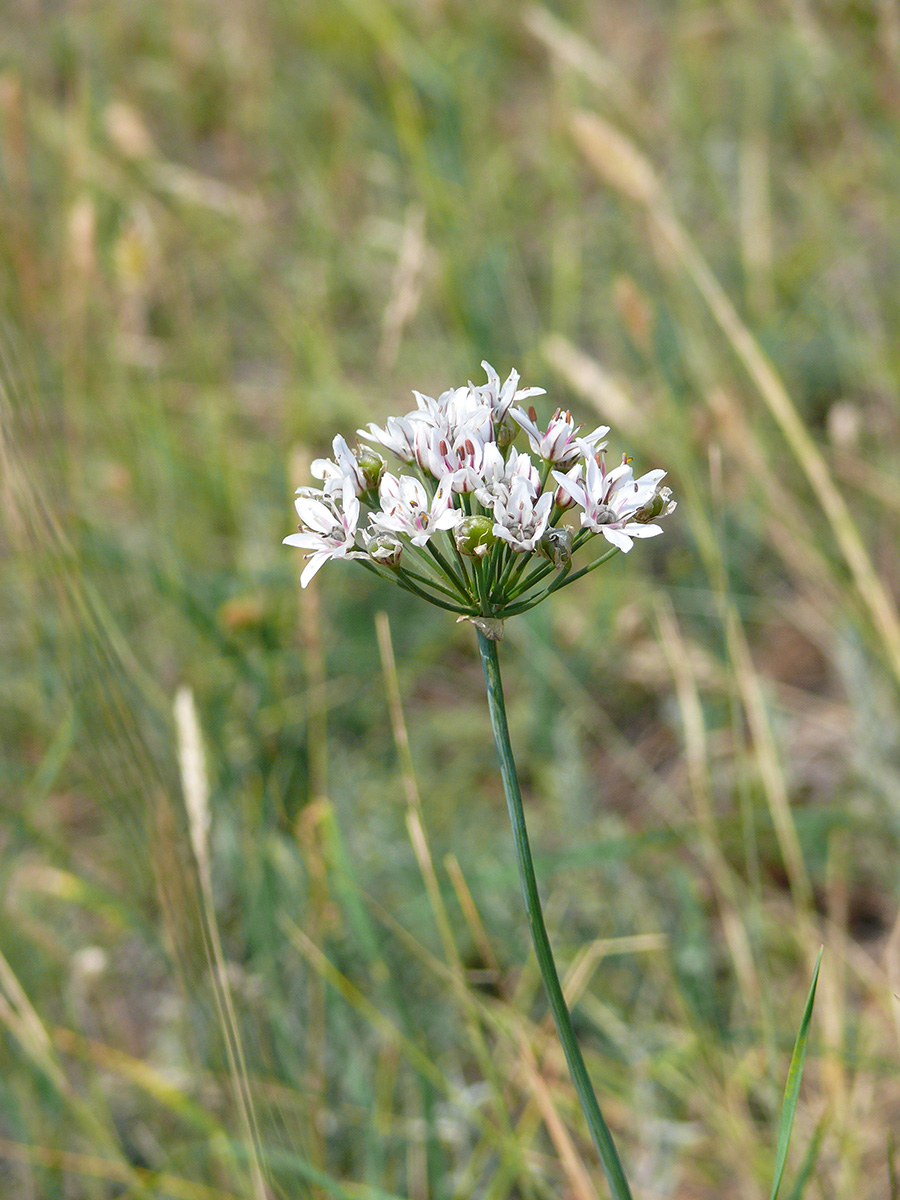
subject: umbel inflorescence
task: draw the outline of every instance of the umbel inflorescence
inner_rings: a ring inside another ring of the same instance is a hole
[[[314,460],[311,469],[322,488],[300,487],[295,502],[301,526],[284,541],[308,552],[300,583],[305,587],[328,559],[349,558],[437,605],[499,631],[501,619],[528,610],[552,592],[575,581],[619,550],[630,551],[634,540],[662,533],[656,521],[676,508],[668,488],[660,486],[666,472],[656,469],[636,478],[627,456],[610,468],[606,463],[607,425],[584,434],[568,412],[558,409],[543,430],[534,409],[521,408],[521,401],[545,393],[542,388],[518,388],[519,375],[514,369],[502,385],[496,371],[485,361],[488,383],[451,388],[435,399],[415,391],[416,409],[358,432],[366,444],[353,451],[340,434],[333,439],[333,459]],[[573,556],[597,536],[606,540],[606,554],[574,570]],[[393,474],[380,451],[389,451],[402,465]],[[577,528],[568,520],[579,508]]]

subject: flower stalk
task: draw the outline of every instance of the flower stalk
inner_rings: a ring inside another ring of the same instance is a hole
[[[508,729],[496,641],[477,630],[478,644],[484,670],[490,715],[513,833],[517,861],[534,948],[551,1009],[576,1092],[601,1161],[614,1200],[631,1200],[631,1193],[613,1139],[600,1109],[577,1040],[556,967],[544,921],[531,854],[523,806]]]

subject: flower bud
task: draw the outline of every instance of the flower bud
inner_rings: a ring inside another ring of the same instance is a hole
[[[369,539],[367,547],[369,556],[378,564],[389,568],[395,567],[399,564],[403,547],[399,540],[388,534],[382,534]]]
[[[466,516],[455,528],[455,544],[461,554],[474,558],[484,558],[497,539],[493,531],[493,520],[485,515]]]
[[[380,454],[368,447],[359,447],[355,453],[356,460],[363,480],[364,491],[373,492],[377,490],[386,467],[385,461]]]
[[[671,499],[671,489],[664,487],[658,489],[652,498],[632,515],[631,520],[640,524],[649,523],[658,518],[669,515],[677,506],[677,502]]]
[[[571,560],[573,535],[572,526],[566,526],[561,528],[548,528],[541,538],[537,548],[539,553],[553,562],[554,566],[558,568],[568,565]]]
[[[519,432],[519,426],[507,417],[504,417],[501,421],[495,428],[495,438],[497,446],[500,450],[504,450],[512,444]]]
[[[565,511],[575,506],[577,501],[568,490],[561,486],[556,489],[554,496],[554,506],[560,511]],[[584,482],[584,466],[579,463],[566,472],[566,478],[570,480],[572,484],[583,488]]]

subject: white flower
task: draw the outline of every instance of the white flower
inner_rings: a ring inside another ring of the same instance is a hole
[[[472,384],[447,390],[435,400],[414,390],[418,411],[409,417],[424,416],[433,428],[452,438],[465,431],[477,432],[486,437],[491,437],[490,420],[491,414],[490,407]]]
[[[600,426],[584,437],[577,437],[582,426],[574,423],[570,411],[557,409],[550,421],[546,432],[542,432],[536,422],[536,415],[533,409],[527,415],[520,407],[510,410],[510,416],[526,432],[533,452],[546,462],[551,462],[560,467],[569,467],[578,457],[591,455],[606,447],[605,437],[609,432],[609,426]]]
[[[309,469],[313,477],[323,481],[324,495],[330,496],[343,490],[343,482],[345,478],[351,480],[354,496],[359,496],[366,488],[366,482],[355,455],[345,440],[340,434],[333,439],[334,461],[325,458],[313,460]]]
[[[365,558],[365,554],[356,549],[356,531],[359,518],[360,504],[354,492],[352,481],[348,475],[342,481],[340,502],[333,496],[307,488],[301,489],[294,503],[301,522],[300,533],[289,535],[283,543],[313,552],[306,556],[309,560],[301,575],[301,587],[305,588],[324,563],[333,558]]]
[[[537,498],[530,480],[521,475],[514,476],[508,488],[503,486],[494,501],[493,510],[494,519],[493,534],[521,552],[534,552],[547,527],[553,504],[553,495],[550,491]]]
[[[413,545],[423,546],[435,531],[452,529],[464,516],[463,512],[452,507],[453,495],[450,478],[446,475],[439,484],[431,501],[423,484],[413,476],[403,475],[398,477],[385,473],[379,489],[382,510],[369,516],[373,531],[377,533],[398,533],[408,536]]]
[[[404,553],[426,545],[446,583],[433,582],[434,596],[426,580],[416,577],[431,599],[447,608],[447,597],[458,597],[459,610],[502,610],[511,596],[518,599],[512,611],[524,611],[544,597],[529,590],[540,585],[548,571],[541,564],[519,584],[519,574],[506,571],[511,551],[546,558],[557,568],[565,567],[588,533],[602,535],[612,546],[628,552],[634,540],[663,532],[655,522],[676,507],[660,469],[635,479],[627,458],[608,471],[604,456],[608,426],[599,426],[586,434],[567,410],[557,409],[543,429],[533,408],[521,403],[544,392],[543,388],[519,388],[519,373],[513,369],[505,380],[484,360],[487,383],[450,388],[433,397],[414,390],[415,408],[403,416],[387,418],[383,426],[370,423],[358,435],[367,443],[352,450],[341,435],[333,439],[333,457],[316,459],[311,470],[323,487],[298,489],[296,503],[301,520],[300,531],[284,540],[309,552],[301,580],[304,587],[328,558],[366,558],[384,568],[397,568]],[[488,597],[464,572],[456,572],[442,556],[439,540],[429,545],[434,534],[450,534],[458,551],[486,563],[493,585]],[[551,523],[577,504],[581,507],[581,538]],[[397,474],[387,473],[380,449],[390,451],[401,463]],[[525,453],[515,449],[513,443],[523,429],[529,442]],[[396,571],[396,582],[417,591],[404,571]],[[361,505],[369,512],[365,529],[359,529]],[[500,596],[497,586],[511,580],[507,596]],[[549,590],[565,585],[558,579]]]
[[[414,390],[416,408],[402,417],[389,417],[383,427],[370,422],[365,430],[357,430],[360,437],[384,447],[408,464],[414,462],[440,479],[440,475],[430,467],[432,441],[436,435],[455,446],[466,438],[474,438],[486,443],[495,440],[496,430],[514,403],[544,393],[544,389],[534,387],[518,389],[519,373],[513,370],[501,387],[498,373],[486,362],[482,362],[488,377],[487,384],[477,386],[471,383],[460,387],[448,389],[435,398]]]
[[[451,487],[454,492],[471,492],[479,485],[486,447],[483,434],[463,427],[455,436],[437,429],[431,431],[430,438],[423,439],[418,448],[417,458],[422,469],[436,479],[442,479],[446,476],[451,476]]]
[[[553,492],[541,493],[541,475],[528,454],[511,449],[506,459],[496,445],[492,443],[485,447],[481,486],[475,490],[476,498],[482,506],[492,511],[495,523],[492,529],[495,535],[521,552],[533,551],[547,526],[553,508]]]
[[[371,423],[365,429],[357,431],[360,437],[383,446],[406,463],[415,463],[435,477],[440,478],[444,471],[434,463],[434,443],[440,439],[452,446],[469,437],[482,441],[493,438],[489,406],[482,401],[470,386],[445,391],[436,399],[414,391],[417,407],[403,417],[390,417],[383,428]]]
[[[505,459],[499,448],[492,442],[484,447],[480,485],[474,488],[476,499],[487,509],[491,509],[498,494],[508,495],[510,487],[517,478],[526,480],[535,499],[538,495],[541,485],[540,471],[533,465],[529,455],[510,448]]]
[[[554,497],[556,506],[561,510],[570,509],[576,502],[572,492],[579,487],[583,492],[584,478],[584,460],[579,460],[564,474],[567,481],[566,487],[557,487]]]
[[[628,459],[607,473],[604,461],[593,456],[586,458],[583,483],[556,471],[552,473],[560,488],[582,506],[581,524],[595,533],[600,533],[613,545],[626,553],[633,547],[632,539],[656,536],[664,531],[658,526],[633,519],[657,496],[660,482],[666,473],[661,470],[653,470],[635,480]]]
[[[359,436],[384,447],[404,462],[411,463],[416,460],[417,413],[412,413],[404,417],[389,417],[384,427],[377,426],[370,422],[366,430],[357,430]]]
[[[483,398],[483,402],[488,404],[494,425],[499,425],[515,403],[531,397],[545,394],[545,389],[537,387],[518,389],[519,373],[514,368],[501,387],[499,375],[490,363],[482,361],[481,365],[488,377],[488,383],[476,389]]]

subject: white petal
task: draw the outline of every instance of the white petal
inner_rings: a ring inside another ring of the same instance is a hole
[[[482,360],[481,365],[485,371],[488,378],[488,382],[491,387],[499,388],[499,376],[495,369],[492,365],[485,360]]]
[[[525,411],[519,408],[510,408],[508,415],[526,432],[532,445],[539,444],[541,436],[539,428]]]
[[[638,478],[636,482],[641,486],[650,485],[655,489],[667,473],[661,469],[654,469]]]
[[[661,526],[650,524],[643,524],[635,522],[630,522],[623,527],[623,531],[633,538],[644,538],[653,537],[662,534],[664,531]]]
[[[584,506],[586,503],[587,497],[584,488],[568,477],[568,475],[557,471],[553,471],[552,476],[562,490],[568,494],[575,502]]]
[[[519,373],[516,369],[512,369],[501,389],[499,395],[500,408],[507,402],[512,403],[515,395],[520,377]]]
[[[331,557],[330,551],[322,550],[312,556],[309,560],[301,575],[300,582],[302,588],[306,587],[325,562]]]
[[[535,520],[540,520],[548,517],[553,503],[554,493],[549,491],[541,495],[534,507]]]
[[[372,528],[379,532],[404,533],[408,532],[409,522],[395,515],[383,512],[379,512],[371,515],[371,522]]]
[[[323,548],[323,539],[322,535],[313,533],[301,533],[303,532],[290,535],[283,539],[283,544],[294,546],[302,549],[315,550],[319,550]]]
[[[302,524],[315,531],[325,534],[330,534],[334,529],[337,523],[335,516],[329,507],[322,502],[302,497],[298,497],[295,501],[295,508],[300,518]]]
[[[626,553],[631,550],[633,544],[630,537],[621,530],[615,528],[610,526],[602,526],[600,532],[610,543]]]
[[[630,463],[621,463],[607,474],[606,479],[606,485],[609,492],[616,490],[633,482],[633,472]]]
[[[431,522],[431,530],[447,530],[453,528],[464,518],[464,514],[461,510],[453,508],[448,508],[441,516]]]
[[[359,519],[360,503],[355,493],[352,480],[345,476],[343,488],[343,502],[344,524],[349,530],[355,530]]]
[[[596,428],[590,433],[578,439],[589,444],[593,444],[600,440],[605,438],[610,433],[610,427],[606,426],[601,426]]]

